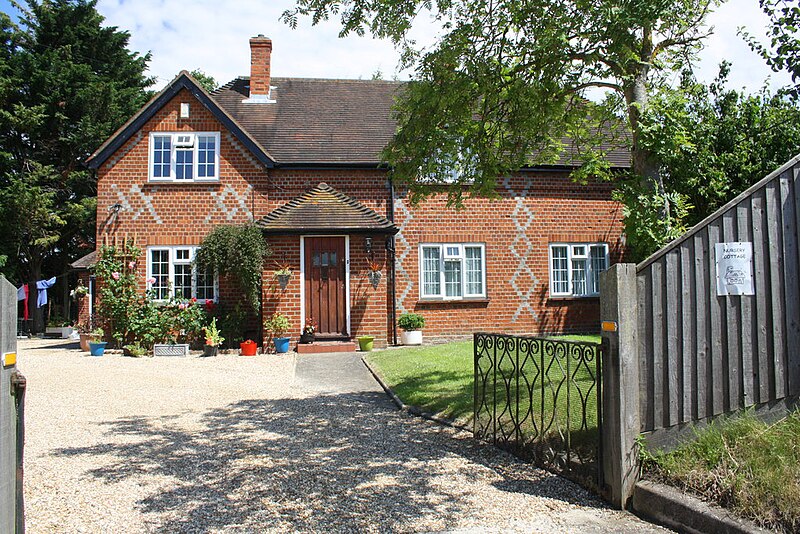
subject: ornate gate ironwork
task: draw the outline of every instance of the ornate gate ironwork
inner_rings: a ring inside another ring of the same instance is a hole
[[[603,488],[601,462],[602,454],[601,371],[602,345],[589,343],[483,333],[475,333],[474,338],[474,435],[527,460],[595,489]]]

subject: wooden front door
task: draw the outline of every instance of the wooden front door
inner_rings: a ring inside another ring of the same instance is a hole
[[[345,237],[314,237],[305,239],[305,314],[317,323],[317,337],[333,336],[337,337],[349,335],[347,327]]]

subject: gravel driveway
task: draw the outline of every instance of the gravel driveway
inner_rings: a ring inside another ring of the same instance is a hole
[[[324,532],[449,531],[462,532],[659,532],[663,531],[626,513],[611,510],[579,487],[472,440],[470,436],[398,412],[377,387],[358,373],[366,372],[353,355],[324,360],[319,357],[266,355],[248,358],[225,354],[215,358],[126,358],[115,354],[96,359],[63,342],[48,340],[19,341],[19,367],[28,379],[25,487],[28,532],[223,532],[305,531]],[[353,368],[337,379],[330,366]]]

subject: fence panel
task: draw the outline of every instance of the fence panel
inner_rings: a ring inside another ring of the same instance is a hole
[[[15,360],[16,354],[16,314],[17,310],[16,289],[4,277],[0,276],[0,355],[2,355],[2,365],[0,369],[0,533],[24,532],[22,509],[21,464],[21,428],[18,424],[18,409],[22,409],[22,390],[15,389],[15,381],[17,377]]]
[[[777,402],[792,403],[800,394],[800,290],[800,202],[797,179],[800,174],[799,156],[754,186],[694,228],[686,235],[637,266],[639,316],[637,349],[640,361],[640,418],[643,432],[662,430],[751,406]],[[717,291],[715,245],[729,242],[752,242],[752,268],[755,295],[718,296]]]
[[[600,396],[601,345],[597,344],[481,333],[474,334],[474,433],[476,438],[486,440],[519,456],[593,487],[599,487],[600,430],[602,422]]]

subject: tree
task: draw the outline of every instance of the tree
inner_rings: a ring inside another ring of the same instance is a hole
[[[217,89],[219,86],[214,77],[210,75],[199,69],[193,69],[190,73],[193,78],[209,93]]]
[[[295,27],[299,16],[311,16],[314,24],[339,14],[342,25],[341,34],[370,32],[377,37],[392,39],[401,50],[404,66],[416,66],[415,82],[408,84],[398,106],[399,130],[384,154],[396,178],[410,184],[419,197],[429,193],[431,182],[440,182],[456,168],[461,176],[449,191],[451,203],[459,204],[463,185],[469,185],[472,194],[492,194],[497,178],[522,167],[552,161],[563,148],[565,135],[576,145],[582,166],[576,177],[585,181],[589,176],[610,176],[598,140],[631,132],[632,167],[651,193],[661,199],[658,217],[670,223],[670,207],[655,155],[641,142],[640,114],[647,108],[650,91],[665,74],[686,64],[711,30],[703,27],[709,11],[719,3],[715,0],[605,0],[596,2],[567,0],[450,0],[394,2],[389,0],[298,0],[295,9],[283,13],[283,20]],[[429,51],[418,51],[407,35],[421,8],[429,8],[443,27],[443,35]],[[593,104],[584,98],[591,87],[610,91],[602,104]]]
[[[154,80],[144,75],[149,58],[128,50],[129,33],[103,25],[103,17],[95,10],[96,0],[29,0],[16,27],[5,13],[0,14],[0,187],[4,191],[0,208],[0,229],[6,237],[0,246],[0,252],[10,258],[3,272],[17,281],[35,282],[45,272],[54,274],[65,271],[66,264],[94,248],[96,179],[84,166],[85,159],[148,99],[147,90]]]
[[[665,193],[679,209],[678,218],[688,225],[696,224],[740,193],[787,161],[800,151],[800,108],[795,97],[782,92],[773,95],[765,88],[754,95],[726,88],[730,64],[724,62],[715,81],[707,86],[698,82],[689,71],[684,72],[678,88],[662,87],[654,94],[642,119],[642,142],[661,162]],[[632,184],[623,184],[619,190],[626,207],[626,234],[633,237],[634,247],[650,240],[656,241],[665,234],[658,221],[646,220],[652,210],[635,208],[653,199]],[[653,250],[635,250],[642,256]],[[653,236],[638,236],[639,233],[653,233]]]
[[[784,70],[790,73],[795,84],[793,91],[800,94],[800,8],[795,0],[759,0],[759,4],[764,12],[769,18],[772,26],[769,31],[770,47],[765,47],[747,32],[741,31],[751,48],[762,56],[770,67],[776,72]]]

